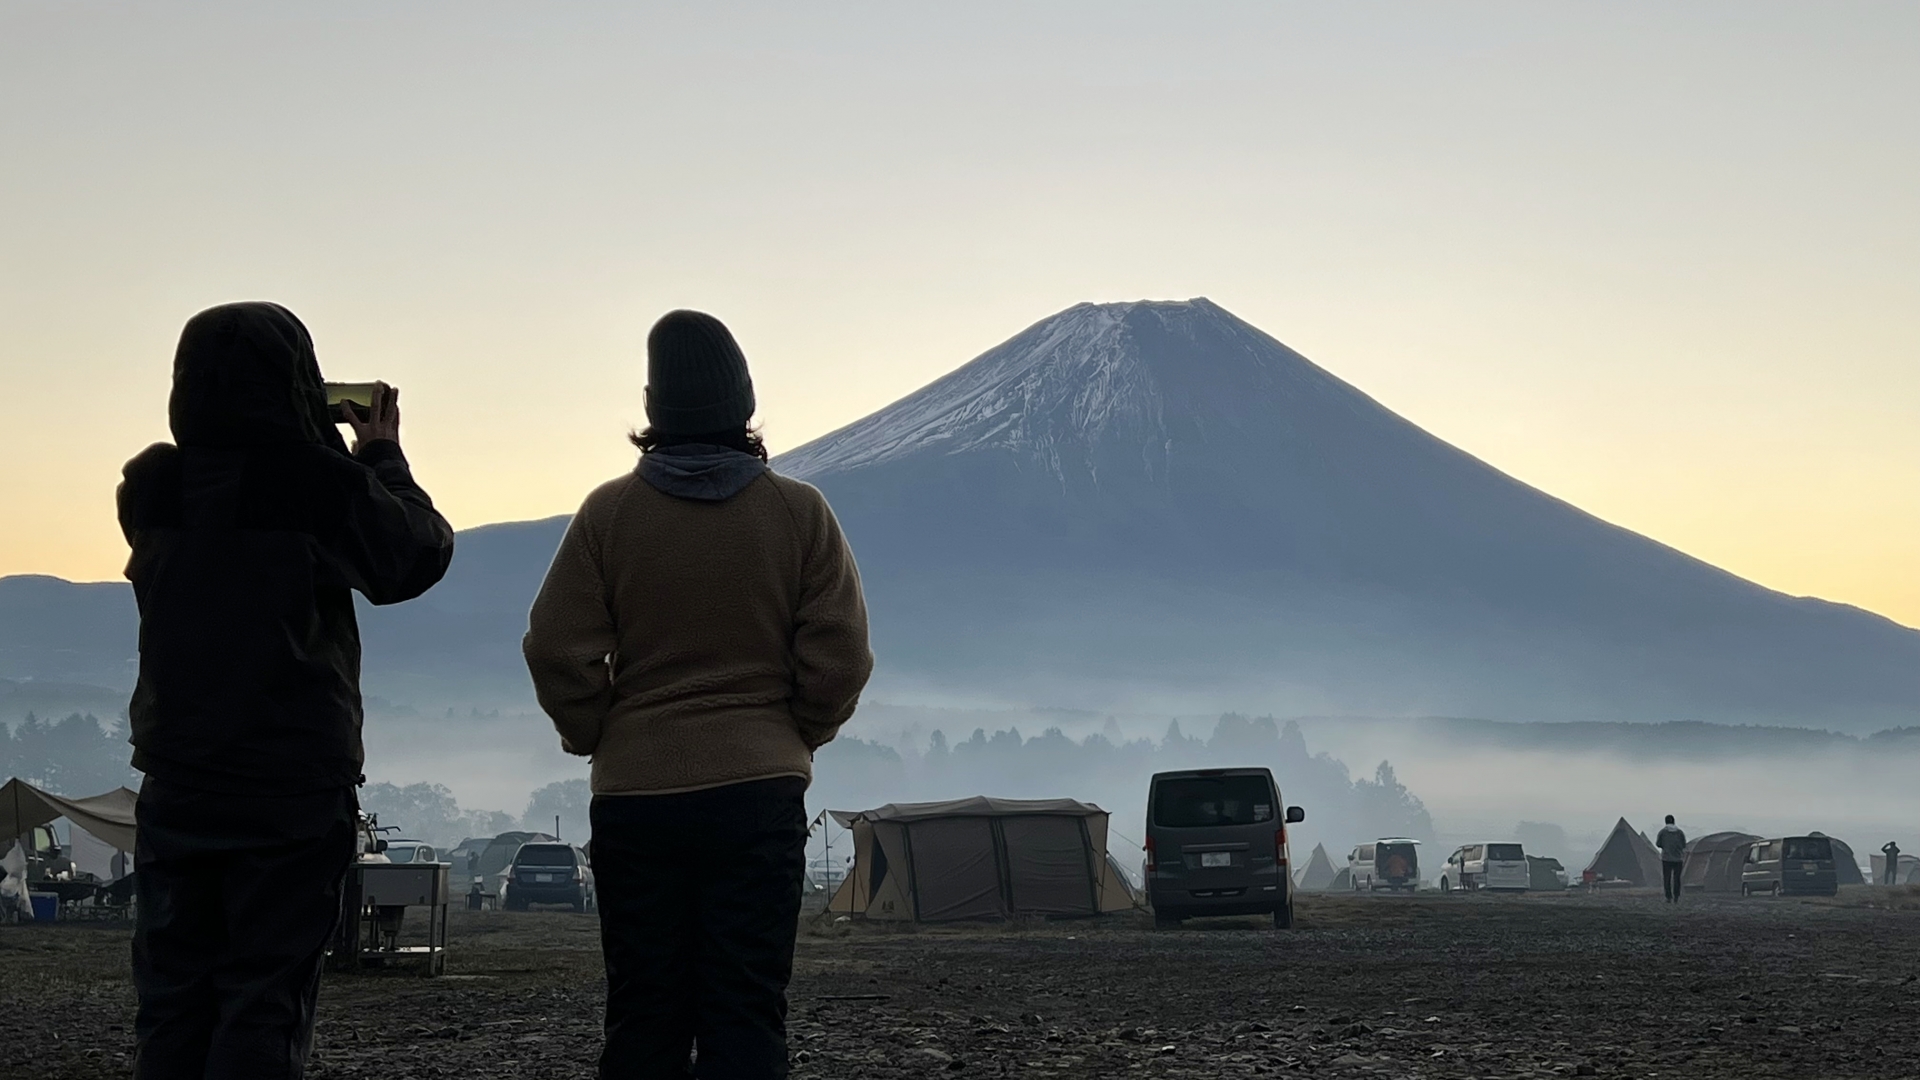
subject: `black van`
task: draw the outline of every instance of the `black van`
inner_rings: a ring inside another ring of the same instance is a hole
[[[1147,891],[1157,927],[1175,926],[1189,916],[1272,914],[1276,928],[1291,928],[1294,913],[1285,824],[1305,820],[1300,807],[1284,807],[1278,788],[1268,768],[1186,770],[1154,774],[1150,782],[1145,842]]]
[[[587,852],[563,842],[530,842],[520,846],[508,868],[503,907],[512,911],[526,911],[531,904],[566,904],[578,913],[596,909],[595,880]]]
[[[1773,895],[1809,895],[1832,896],[1837,893],[1838,882],[1832,846],[1829,838],[1824,836],[1800,836],[1756,841],[1748,846],[1741,875],[1741,895],[1746,896],[1762,893]]]

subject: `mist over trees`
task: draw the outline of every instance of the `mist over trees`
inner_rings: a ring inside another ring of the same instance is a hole
[[[1121,738],[1117,725],[1075,741],[1056,727],[1025,737],[1015,726],[990,733],[981,727],[958,739],[936,729],[920,741],[907,734],[899,747],[845,735],[817,753],[811,804],[838,809],[866,809],[889,802],[914,802],[982,795],[1016,798],[1069,797],[1098,804],[1111,813],[1115,833],[1137,839],[1144,821],[1146,785],[1153,772],[1200,767],[1266,766],[1273,770],[1287,802],[1305,807],[1308,821],[1292,829],[1296,845],[1326,842],[1331,848],[1381,836],[1402,835],[1431,842],[1434,822],[1419,798],[1398,781],[1390,762],[1380,761],[1370,777],[1353,778],[1346,764],[1324,753],[1311,753],[1297,723],[1231,713],[1221,716],[1206,737],[1186,733],[1176,719],[1159,740]]]
[[[30,712],[15,726],[0,723],[0,781],[10,774],[46,790],[79,798],[106,792],[122,786],[138,789],[142,777],[130,765],[131,750],[122,721],[102,722],[91,714],[74,713],[59,721],[42,719]]]

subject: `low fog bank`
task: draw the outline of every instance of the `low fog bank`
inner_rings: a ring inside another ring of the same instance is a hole
[[[1069,797],[1098,804],[1112,813],[1115,852],[1129,868],[1137,865],[1147,778],[1163,769],[1250,764],[1273,767],[1288,802],[1304,806],[1308,820],[1292,830],[1298,860],[1323,841],[1338,862],[1352,844],[1386,834],[1408,834],[1429,842],[1429,869],[1460,842],[1515,839],[1579,872],[1620,816],[1650,834],[1670,812],[1692,836],[1725,829],[1776,835],[1823,831],[1866,853],[1890,839],[1920,851],[1920,729],[1901,729],[1861,738],[1813,729],[1692,724],[1523,724],[1460,719],[1383,720],[1358,717],[1155,716],[1068,710],[945,709],[870,702],[818,756],[809,803],[815,811],[986,795],[1016,798]],[[364,731],[368,753],[363,803],[407,835],[443,844],[513,828],[537,829],[580,841],[588,837],[587,761],[563,753],[546,717],[523,707],[370,711]],[[127,764],[124,721],[77,713],[58,720],[18,718],[0,726],[0,770],[65,793],[87,795],[140,780]]]

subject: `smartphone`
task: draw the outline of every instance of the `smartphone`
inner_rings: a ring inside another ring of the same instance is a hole
[[[371,407],[379,385],[375,382],[361,382],[347,383],[325,382],[324,387],[328,407],[335,417],[337,423],[346,423],[346,414],[351,411],[355,418],[364,423],[371,419]]]

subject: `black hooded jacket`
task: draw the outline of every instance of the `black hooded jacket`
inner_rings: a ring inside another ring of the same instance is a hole
[[[175,359],[169,417],[176,444],[155,444],[126,465],[118,497],[119,520],[133,551],[126,572],[135,590],[141,618],[139,675],[130,710],[135,767],[154,777],[208,790],[241,794],[307,791],[356,783],[363,763],[359,635],[350,589],[378,605],[419,597],[442,577],[452,558],[454,533],[413,478],[397,443],[372,441],[351,457],[330,417],[311,338],[297,318],[276,304],[244,303],[211,308],[186,324]]]

